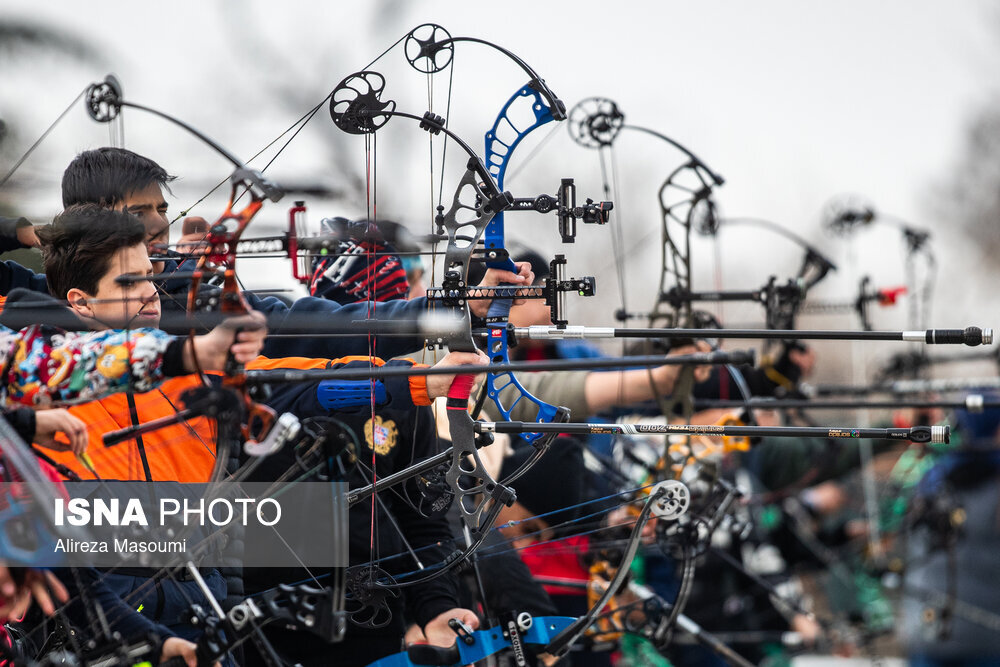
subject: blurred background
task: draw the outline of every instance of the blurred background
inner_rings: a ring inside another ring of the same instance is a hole
[[[795,231],[840,266],[809,295],[816,300],[851,301],[864,274],[878,287],[904,284],[906,246],[899,229],[871,224],[846,238],[823,231],[824,212],[832,199],[849,195],[885,216],[931,232],[927,244],[937,261],[927,326],[993,326],[1000,241],[1000,86],[1000,9],[985,0],[950,3],[942,0],[705,2],[551,3],[511,1],[498,5],[453,1],[423,2],[218,1],[164,5],[105,0],[84,3],[5,0],[0,7],[0,174],[4,174],[87,85],[114,71],[128,99],[177,115],[245,159],[260,151],[327,95],[339,80],[359,70],[419,23],[438,22],[453,34],[485,38],[515,52],[537,71],[569,107],[589,96],[615,100],[628,123],[651,128],[684,144],[727,180],[716,196],[723,218],[761,218]],[[427,136],[411,122],[396,118],[376,136],[372,178],[366,178],[366,140],[339,132],[324,107],[273,161],[266,173],[285,186],[311,191],[265,206],[247,237],[281,231],[293,200],[305,198],[312,224],[327,216],[363,217],[373,205],[378,216],[398,220],[418,233],[429,232],[442,176],[447,203],[465,163],[452,148],[442,170],[438,139],[432,175]],[[596,275],[598,297],[569,300],[571,322],[611,326],[615,309],[649,310],[660,276],[659,185],[686,158],[666,144],[626,131],[615,144],[617,195],[611,226],[581,226],[576,245],[560,245],[554,215],[508,214],[507,236],[547,255],[565,252],[569,275]],[[428,77],[410,69],[399,46],[372,66],[388,80],[386,94],[404,111],[419,114],[431,107],[477,151],[500,106],[527,80],[523,72],[491,49],[463,42],[455,47],[454,72]],[[691,247],[695,290],[760,287],[773,274],[781,282],[795,274],[803,254],[793,243],[754,227],[724,226],[715,238],[695,236]],[[59,210],[61,172],[77,152],[119,140],[87,116],[80,101],[0,190],[0,210],[44,224]],[[191,136],[154,116],[124,111],[124,146],[154,159],[178,177],[170,199],[172,215],[189,208],[231,172],[227,163]],[[561,177],[575,177],[580,197],[604,198],[599,155],[572,142],[563,122],[538,130],[519,149],[505,185],[516,197],[555,193]],[[820,343],[819,372],[840,380],[884,354],[885,347]],[[248,287],[293,286],[287,260],[247,259],[240,272]],[[857,317],[849,312],[801,316],[801,327],[857,328]],[[732,325],[762,325],[763,309],[750,303],[718,311]],[[872,310],[875,328],[907,328],[906,297],[894,308]],[[190,210],[212,220],[225,206],[225,186]],[[288,135],[252,163],[260,168],[273,157]],[[612,253],[612,226],[620,227],[621,246]],[[957,364],[941,372],[960,374],[968,370]]]

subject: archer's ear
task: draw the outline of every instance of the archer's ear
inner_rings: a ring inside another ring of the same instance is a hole
[[[78,315],[90,318],[95,317],[94,312],[88,301],[92,297],[79,288],[72,288],[67,293],[67,298],[68,304],[71,310]]]

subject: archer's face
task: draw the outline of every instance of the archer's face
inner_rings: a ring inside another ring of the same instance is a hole
[[[500,531],[511,544],[514,549],[526,548],[534,544],[552,539],[552,531],[546,521],[537,517],[529,510],[518,502],[514,502],[512,506],[501,508],[497,523],[501,524]]]
[[[159,296],[152,282],[148,280],[126,285],[119,284],[116,280],[119,276],[150,276],[154,272],[145,245],[140,244],[132,247],[120,249],[112,255],[107,273],[98,281],[97,294],[90,295],[75,289],[70,291],[67,297],[72,308],[77,314],[94,320],[105,328],[158,328],[160,317]]]
[[[146,247],[149,255],[158,255],[163,253],[169,242],[169,222],[167,216],[168,204],[165,200],[160,185],[154,182],[144,188],[128,194],[125,198],[115,209],[128,212],[136,216],[144,225],[146,229]],[[157,273],[163,272],[164,262],[155,262],[152,269]]]

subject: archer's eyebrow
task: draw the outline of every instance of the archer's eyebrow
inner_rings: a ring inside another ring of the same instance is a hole
[[[165,201],[163,201],[156,204],[149,203],[141,204],[135,204],[127,207],[126,210],[130,212],[133,211],[137,211],[149,209],[164,209],[169,208],[169,204]]]

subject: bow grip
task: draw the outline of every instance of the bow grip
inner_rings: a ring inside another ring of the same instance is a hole
[[[493,299],[487,313],[487,322],[506,320],[509,314],[513,299]],[[502,260],[493,262],[486,262],[487,268],[494,269],[505,270],[515,274],[518,272],[517,267],[513,261],[509,256]],[[502,284],[497,287],[516,287],[515,285],[507,284]]]
[[[468,410],[468,403],[475,380],[475,376],[470,374],[463,374],[461,375],[456,375],[448,391],[446,404],[448,409],[453,409]]]
[[[243,327],[237,327],[233,329],[233,339],[229,349],[227,355],[223,368],[223,374],[227,377],[234,377],[244,373],[244,366],[237,361],[231,349],[237,342],[239,334],[244,330]]]
[[[440,667],[449,667],[453,665],[460,664],[461,658],[457,644],[451,647],[446,648],[427,644],[416,644],[407,648],[407,656],[414,665],[424,665]]]

